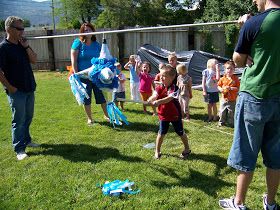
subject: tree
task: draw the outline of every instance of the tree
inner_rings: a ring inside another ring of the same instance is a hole
[[[205,5],[203,15],[200,19],[204,21],[216,21],[235,20],[240,16],[246,13],[250,12],[254,12],[256,11],[251,1],[237,0],[236,1],[232,0],[204,0],[201,2],[206,4]]]
[[[24,27],[30,27],[31,25],[30,20],[24,19],[23,23]]]
[[[176,0],[130,0],[132,1],[124,0],[117,0],[113,1],[109,0],[101,0],[101,4],[104,9],[98,18],[96,24],[99,27],[103,27],[118,28],[121,26],[134,26],[138,25],[143,26],[148,26],[165,25],[187,23],[192,23],[194,19],[193,12],[190,12],[183,8],[190,5],[189,0],[182,3]]]
[[[98,17],[101,11],[100,2],[100,0],[74,0],[76,1],[68,0],[57,0],[57,5],[55,8],[55,14],[59,16],[60,16],[60,26],[67,27],[67,28],[75,26],[77,26],[77,21],[81,22],[82,23],[86,22],[90,22]]]
[[[0,20],[0,31],[5,31],[5,20]],[[23,27],[30,27],[30,25],[31,27],[30,20],[24,19],[23,25],[25,26]]]
[[[202,10],[203,11],[200,11],[202,15],[201,17],[196,19],[199,22],[209,22],[218,21],[237,20],[239,16],[251,12],[256,12],[256,9],[251,2],[252,1],[236,0],[237,1],[231,0],[202,0],[200,3]],[[229,25],[225,25],[226,47],[226,54],[227,56],[231,56],[233,52],[235,44],[237,40],[238,36],[239,28],[237,25],[231,25],[233,24]]]
[[[147,26],[164,25],[171,25],[178,24],[193,23],[194,18],[193,16],[193,12],[188,11],[186,8],[190,5],[190,1],[186,0],[185,2],[181,2],[177,0],[144,0],[142,1],[141,1],[138,8],[137,9],[137,15],[139,23],[139,25]]]
[[[5,20],[0,20],[0,31],[5,31]]]
[[[168,6],[166,12],[167,12],[165,16],[166,16],[167,22],[169,24],[185,24],[192,23],[200,17],[202,17],[203,14],[206,1],[200,0],[167,0],[166,3]],[[195,5],[199,5],[197,7],[193,8]]]
[[[137,24],[136,9],[138,5],[139,1],[117,0],[112,1],[110,0],[101,0],[101,4],[103,8],[102,12],[99,16],[96,22],[96,27],[118,28],[126,26],[133,26]]]

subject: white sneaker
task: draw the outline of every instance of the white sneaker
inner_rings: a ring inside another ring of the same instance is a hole
[[[263,197],[263,206],[264,210],[280,210],[280,206],[277,204],[276,203],[270,206],[268,205],[267,200],[267,194],[264,194]]]
[[[28,155],[24,152],[21,152],[17,153],[17,158],[19,161],[24,159],[28,157]]]
[[[108,122],[110,122],[110,118],[104,115],[104,119]]]
[[[227,198],[219,200],[219,206],[224,209],[227,210],[247,210],[246,206],[242,205],[236,205],[234,202],[234,196],[230,198]]]
[[[27,144],[27,147],[31,147],[35,148],[36,147],[40,147],[40,144],[35,144],[37,143],[29,142],[31,143]]]
[[[94,121],[92,120],[88,120],[87,123],[88,126],[90,126],[94,125]]]

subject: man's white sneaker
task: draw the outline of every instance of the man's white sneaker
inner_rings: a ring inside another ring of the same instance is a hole
[[[264,194],[263,197],[263,206],[264,210],[280,210],[280,209],[279,205],[275,203],[276,204],[270,205],[267,203],[267,194]]]
[[[40,147],[40,144],[35,144],[37,143],[29,142],[31,143],[27,144],[27,147]]]
[[[18,160],[22,160],[28,157],[28,155],[24,152],[21,152],[17,153],[17,158]]]
[[[227,198],[219,200],[219,206],[224,209],[227,210],[247,210],[246,206],[242,205],[236,205],[234,202],[234,196],[230,198]]]

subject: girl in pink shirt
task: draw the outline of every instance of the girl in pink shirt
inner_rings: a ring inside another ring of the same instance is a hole
[[[154,77],[150,75],[151,68],[151,64],[150,63],[145,61],[140,65],[136,65],[137,67],[137,74],[139,75],[140,83],[139,87],[140,95],[143,101],[147,101],[148,99],[152,94],[152,86],[154,89],[154,83],[153,85]],[[147,113],[146,106],[147,105],[143,104],[143,109],[144,113]],[[156,108],[153,106],[152,105],[153,110],[153,114],[155,117],[156,113]]]

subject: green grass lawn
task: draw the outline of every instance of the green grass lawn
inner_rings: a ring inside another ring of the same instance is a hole
[[[158,127],[158,118],[143,114],[141,104],[125,103],[125,113],[131,125],[114,128],[104,120],[100,106],[93,105],[93,118],[98,122],[91,127],[87,126],[85,114],[82,107],[78,105],[73,96],[65,73],[61,74],[56,72],[39,72],[35,74],[37,82],[35,113],[31,129],[34,142],[42,144],[41,148],[28,148],[27,152],[30,156],[27,160],[17,161],[11,145],[11,112],[4,92],[0,91],[0,209],[186,209],[201,210],[218,209],[218,198],[233,196],[235,186],[236,172],[225,165],[232,140],[233,128],[217,128],[216,123],[207,124],[203,121],[206,111],[205,105],[202,101],[202,93],[194,90],[194,97],[190,103],[191,115],[191,123],[185,123],[185,129],[188,135],[191,148],[193,152],[187,161],[179,159],[179,155],[182,151],[183,147],[179,137],[171,129],[163,144],[162,151],[163,155],[160,160],[154,160],[153,155],[153,149],[144,149],[144,145],[155,141]],[[259,159],[254,178],[247,196],[247,206],[254,210],[262,208],[262,194],[266,191],[265,184],[264,169],[261,157]],[[136,195],[125,195],[120,198],[104,196],[97,185],[116,179],[134,181],[141,192]],[[129,82],[127,82],[127,96],[129,99]]]

